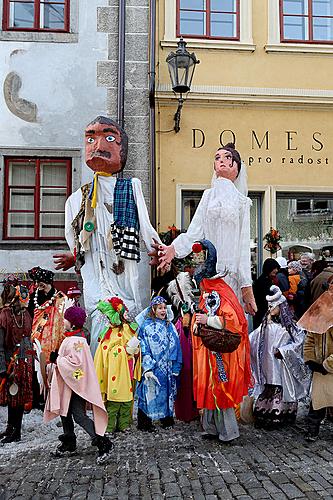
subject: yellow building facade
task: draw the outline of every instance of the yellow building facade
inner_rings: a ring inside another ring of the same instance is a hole
[[[332,246],[333,224],[333,186],[332,182],[333,152],[333,13],[329,2],[317,4],[315,0],[182,0],[158,0],[157,61],[156,124],[157,162],[157,219],[159,231],[164,231],[173,224],[186,230],[204,189],[210,186],[213,169],[213,157],[217,148],[228,142],[235,142],[247,167],[249,194],[253,201],[251,217],[251,241],[253,257],[253,270],[256,274],[264,259],[270,255],[264,249],[264,236],[271,227],[278,228],[281,234],[282,255],[291,258],[302,251],[312,251],[319,257],[324,254],[333,258]],[[180,35],[184,35],[189,53],[194,51],[200,62],[196,67],[191,89],[183,108],[179,132],[175,134],[173,118],[177,105],[177,100],[171,89],[166,59],[170,51],[175,49]]]

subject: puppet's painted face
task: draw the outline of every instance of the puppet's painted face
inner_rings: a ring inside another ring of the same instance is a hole
[[[103,172],[113,174],[121,171],[121,159],[120,155],[122,146],[120,131],[113,125],[98,123],[87,125],[85,132],[85,143],[86,163],[93,172]]]
[[[237,163],[233,160],[231,152],[221,149],[216,152],[214,160],[214,167],[216,174],[217,178],[225,178],[230,180],[233,182],[235,181],[238,175],[238,168]]]

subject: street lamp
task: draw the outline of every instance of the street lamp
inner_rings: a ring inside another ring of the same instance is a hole
[[[168,65],[169,72],[173,91],[181,96],[178,97],[178,107],[174,117],[175,124],[174,129],[176,133],[180,131],[180,120],[182,107],[184,102],[183,94],[189,93],[196,64],[200,62],[194,53],[190,54],[186,48],[186,42],[181,38],[180,38],[176,52],[172,52],[167,56],[166,61]]]

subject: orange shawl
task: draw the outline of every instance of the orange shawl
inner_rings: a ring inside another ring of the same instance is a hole
[[[64,323],[63,314],[65,296],[62,292],[58,292],[52,304],[44,309],[35,309],[32,327],[32,340],[36,339],[40,342],[42,350],[45,353],[46,363],[49,363],[50,354],[52,351],[59,350],[61,344],[64,338]]]
[[[224,383],[219,380],[216,359],[215,355],[203,345],[200,337],[193,335],[194,316],[192,326],[193,352],[193,366],[194,376],[193,380],[194,398],[199,409],[205,408],[210,410],[232,408],[237,406],[248,392],[252,379],[250,365],[250,348],[247,323],[243,310],[236,296],[232,290],[220,277],[216,279],[204,279],[200,285],[202,292],[199,306],[202,310],[206,310],[203,294],[214,290],[219,294],[221,303],[216,316],[224,316],[226,328],[241,335],[242,339],[238,349],[232,353],[227,353],[222,355],[225,370],[229,381]]]

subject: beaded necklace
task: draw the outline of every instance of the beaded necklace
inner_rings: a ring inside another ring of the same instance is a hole
[[[16,318],[16,315],[12,309],[11,308],[11,313],[14,321],[17,327],[20,329],[23,327],[24,319],[23,315],[23,311],[21,309],[17,315],[17,317],[21,316],[21,323],[20,325]]]
[[[52,305],[52,304],[55,299],[58,292],[57,290],[56,290],[50,299],[41,305],[38,304],[38,288],[35,293],[34,300],[34,305],[35,309],[39,310],[43,310]]]

